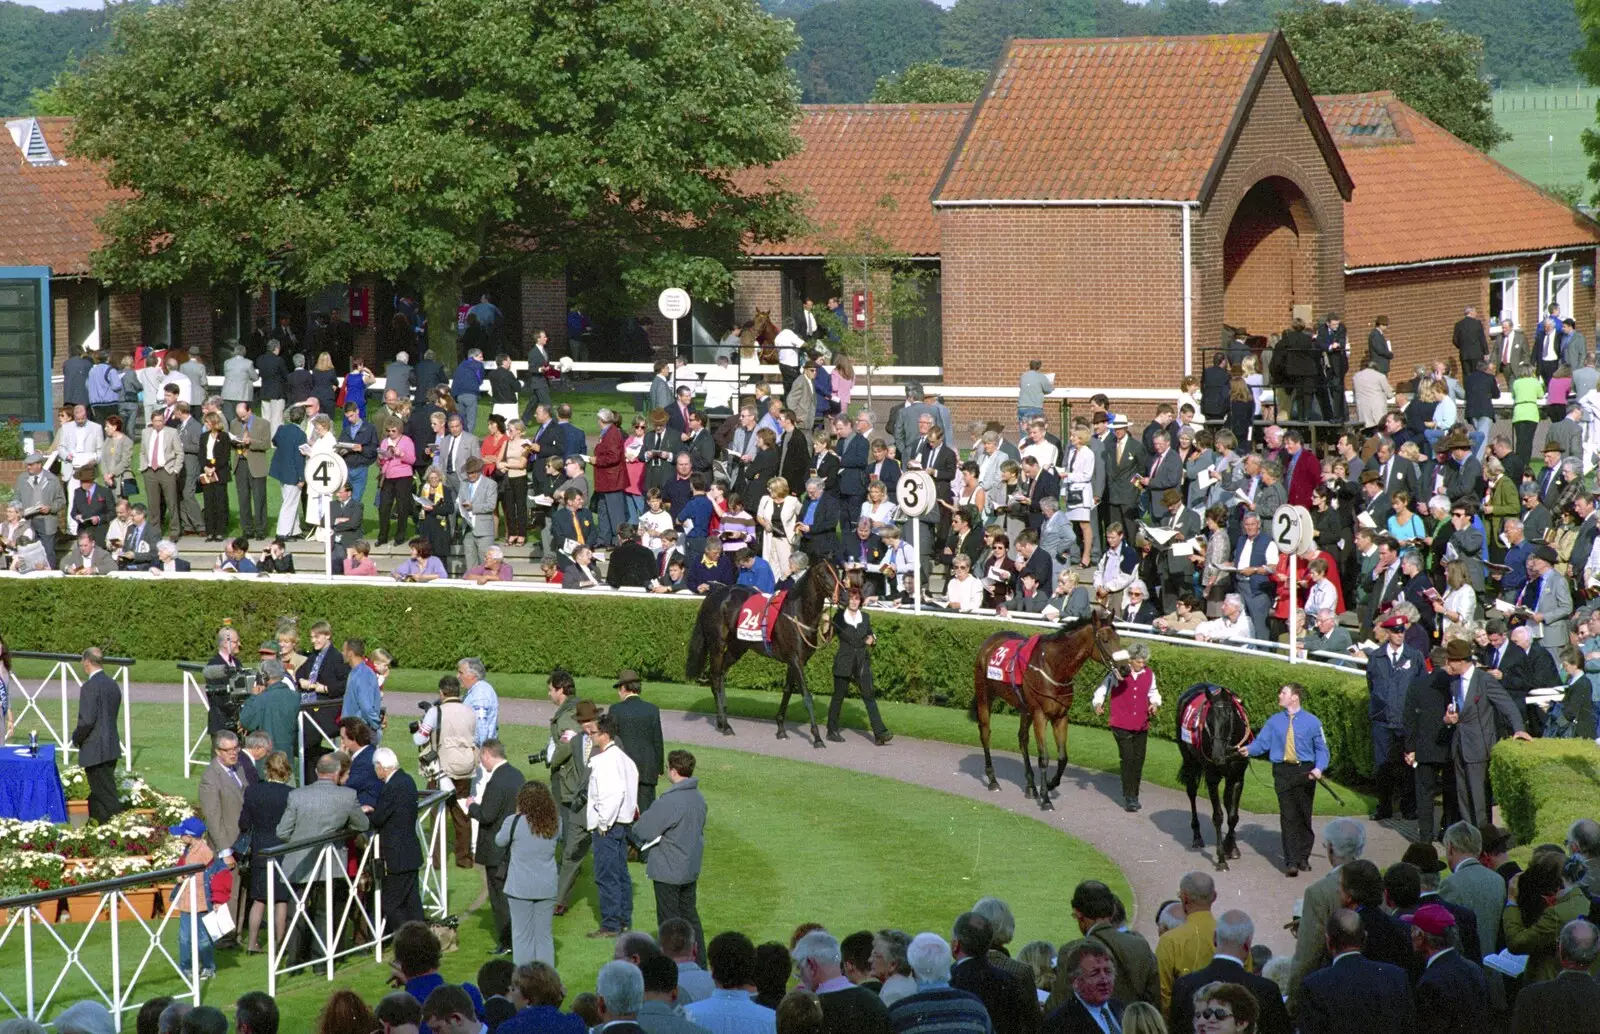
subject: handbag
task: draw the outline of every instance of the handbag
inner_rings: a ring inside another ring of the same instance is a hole
[[[131,477],[123,478],[121,496],[125,498],[139,494],[139,487],[137,481]]]
[[[1068,508],[1084,508],[1090,506],[1090,485],[1080,484],[1067,484],[1066,489],[1066,500]]]

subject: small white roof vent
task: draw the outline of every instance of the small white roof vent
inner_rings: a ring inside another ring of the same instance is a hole
[[[23,118],[6,121],[6,126],[16,147],[20,150],[29,163],[36,166],[66,164],[53,155],[36,118]]]

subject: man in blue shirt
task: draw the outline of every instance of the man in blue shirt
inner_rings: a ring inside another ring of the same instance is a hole
[[[735,562],[740,572],[736,580],[737,585],[748,586],[765,595],[774,593],[776,581],[770,563],[747,548],[739,551],[735,557]]]
[[[756,955],[754,944],[742,933],[728,931],[715,936],[705,948],[715,987],[711,997],[685,1005],[684,1012],[689,1020],[713,1034],[772,1034],[776,1031],[775,1012],[753,1001]]]
[[[463,426],[468,433],[475,434],[477,405],[484,375],[483,354],[480,348],[472,348],[458,365],[451,378],[450,391],[462,419]]]
[[[462,702],[473,711],[476,720],[475,733],[476,745],[481,748],[484,742],[497,737],[498,721],[498,695],[487,679],[486,667],[479,658],[469,657],[459,660],[457,668],[457,677],[463,690]]]
[[[380,745],[382,737],[381,723],[382,697],[377,674],[368,661],[365,640],[360,638],[349,638],[343,643],[343,656],[350,669],[347,679],[342,710],[343,717],[361,718],[371,732],[371,745],[375,748]]]
[[[1316,782],[1329,765],[1329,754],[1321,723],[1315,716],[1301,708],[1302,686],[1296,683],[1285,683],[1279,691],[1278,701],[1282,710],[1269,718],[1252,743],[1239,748],[1240,753],[1250,757],[1269,756],[1273,764],[1274,783],[1280,810],[1280,829],[1286,876],[1296,877],[1301,869],[1309,869],[1309,857],[1315,841],[1312,829],[1312,808]]]
[[[713,506],[706,495],[708,485],[706,475],[697,473],[690,476],[691,496],[678,513],[677,520],[684,549],[686,570],[694,571],[704,553],[714,512]]]

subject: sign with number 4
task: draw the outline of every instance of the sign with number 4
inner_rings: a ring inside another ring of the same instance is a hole
[[[330,454],[315,454],[307,459],[305,470],[306,492],[313,496],[331,496],[346,483],[348,476],[347,464],[340,455]]]

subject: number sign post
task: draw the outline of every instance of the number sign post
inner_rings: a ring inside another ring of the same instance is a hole
[[[933,510],[936,504],[935,487],[932,476],[924,470],[906,471],[901,477],[896,488],[896,501],[902,512],[911,518],[912,545],[915,561],[913,572],[913,611],[920,613],[922,608],[921,547],[921,517]]]
[[[331,580],[333,573],[333,552],[331,506],[333,495],[348,482],[348,469],[345,460],[336,453],[316,453],[307,458],[305,470],[307,495],[323,498],[323,522],[325,557],[325,575]]]
[[[1280,552],[1287,551],[1289,555],[1289,660],[1291,664],[1298,662],[1297,622],[1298,614],[1298,554],[1314,544],[1314,525],[1309,511],[1303,506],[1285,504],[1275,511],[1271,519],[1272,537]],[[1259,637],[1266,630],[1255,630]]]

